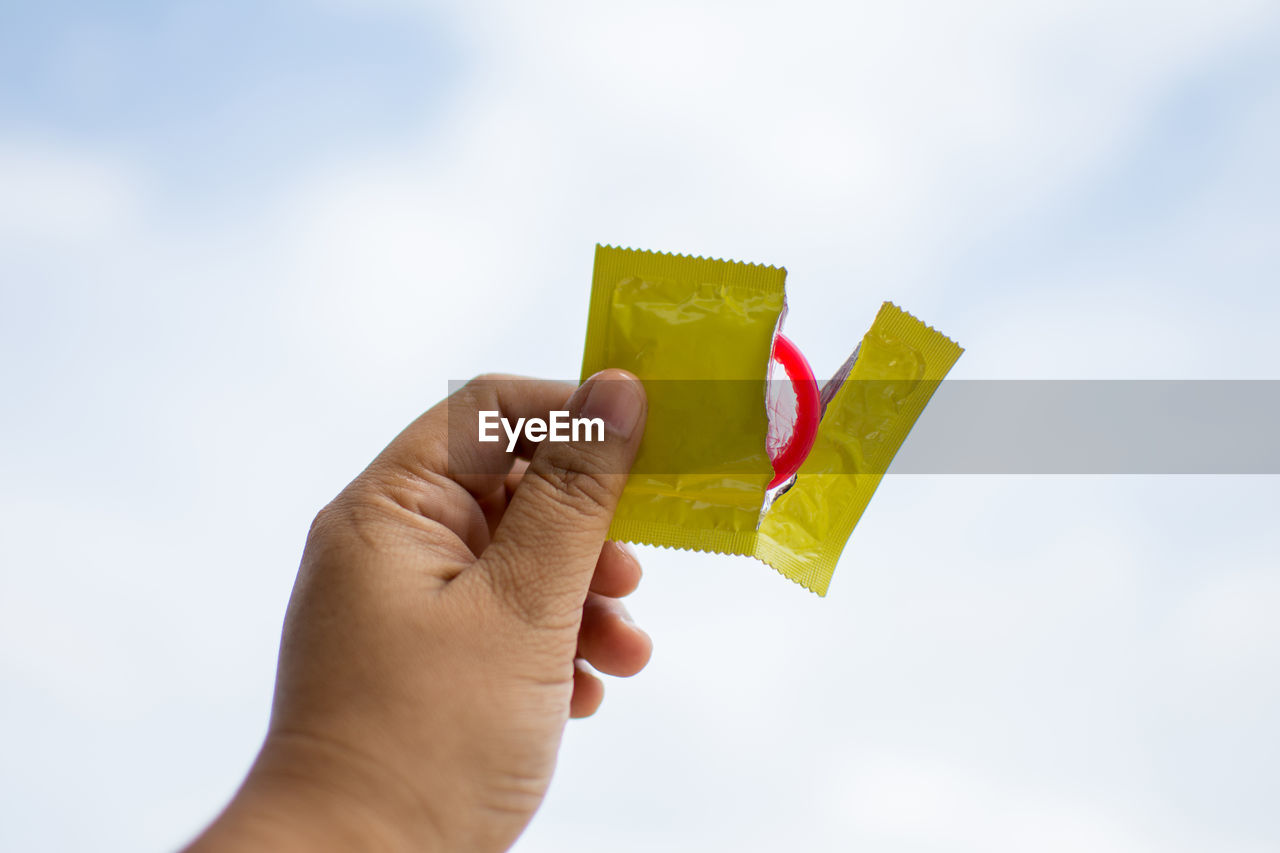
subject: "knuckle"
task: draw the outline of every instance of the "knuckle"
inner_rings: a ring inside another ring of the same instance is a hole
[[[498,374],[490,373],[482,373],[472,377],[451,393],[450,397],[454,400],[463,404],[480,402],[492,395],[494,387],[500,378]]]
[[[388,524],[387,511],[366,495],[353,494],[350,487],[318,512],[313,521],[308,536],[308,547],[315,548],[344,550],[353,546],[375,549],[385,543]]]
[[[343,500],[341,496],[321,508],[315,516],[309,528],[308,537],[309,542],[323,542],[333,537],[345,522],[346,513]]]
[[[612,511],[615,487],[609,475],[579,466],[567,465],[551,459],[542,459],[538,465],[531,465],[525,476],[529,480],[532,473],[532,487],[549,493],[560,504],[578,513],[593,516]]]
[[[495,372],[485,372],[474,376],[462,386],[462,390],[473,395],[479,393],[484,394],[491,393],[495,388],[499,388],[510,384],[519,378],[512,375]]]

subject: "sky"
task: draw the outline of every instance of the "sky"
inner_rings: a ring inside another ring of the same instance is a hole
[[[580,365],[594,244],[600,242],[787,266],[787,332],[826,375],[850,352],[885,299],[904,306],[967,347],[952,376],[967,379],[1280,379],[1275,333],[1280,310],[1280,10],[1270,1],[830,4],[332,1],[49,3],[0,5],[0,849],[171,850],[214,816],[240,781],[265,731],[281,619],[309,520],[407,422],[446,394],[448,381],[494,370],[572,379]],[[655,850],[1096,851],[1263,851],[1280,847],[1280,679],[1280,477],[889,476],[851,539],[824,600],[749,560],[643,548],[647,576],[630,609],[656,640],[652,663],[638,678],[609,682],[603,711],[569,726],[555,783],[517,851]]]

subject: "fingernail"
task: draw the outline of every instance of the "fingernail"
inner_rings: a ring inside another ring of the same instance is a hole
[[[639,422],[644,408],[643,391],[638,380],[618,371],[607,371],[595,375],[588,380],[590,384],[587,397],[581,411],[581,416],[588,418],[601,418],[608,429],[625,439],[630,437]]]

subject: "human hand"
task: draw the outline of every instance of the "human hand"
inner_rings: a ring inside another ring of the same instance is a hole
[[[421,416],[314,520],[285,620],[269,734],[253,767],[233,802],[190,850],[505,850],[525,827],[546,793],[566,719],[592,714],[602,701],[603,685],[581,662],[609,675],[630,676],[647,664],[652,645],[647,635],[632,625],[619,599],[634,590],[642,573],[634,555],[604,538],[643,431],[646,406],[640,381],[620,371],[604,371],[579,387],[511,377],[481,377]],[[604,442],[545,443],[516,448],[532,461],[522,463],[498,444],[448,440],[450,428],[475,427],[479,410],[499,410],[505,418],[542,417],[561,409],[607,422]]]

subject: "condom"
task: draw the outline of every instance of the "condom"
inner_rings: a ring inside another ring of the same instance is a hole
[[[825,595],[840,554],[899,448],[938,386],[963,351],[960,346],[891,303],[885,303],[850,359],[823,389],[824,409],[813,447],[801,465],[792,486],[779,494],[762,516],[753,555],[811,591]]]
[[[627,369],[645,383],[649,412],[644,435],[609,531],[611,539],[642,544],[755,557],[810,590],[825,595],[839,555],[898,448],[940,381],[961,353],[959,346],[887,302],[852,357],[820,391],[800,350],[778,332],[786,311],[784,268],[597,245],[582,374],[583,379],[605,368]],[[771,435],[769,411],[775,363],[795,396],[794,416],[785,436]]]

